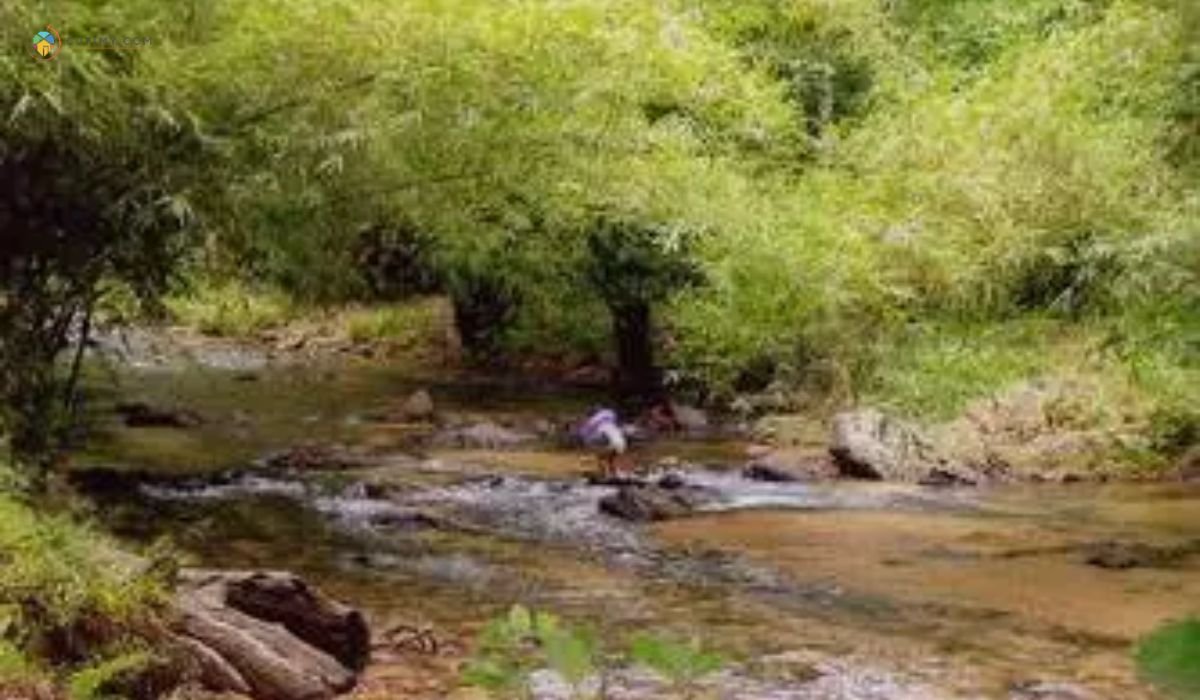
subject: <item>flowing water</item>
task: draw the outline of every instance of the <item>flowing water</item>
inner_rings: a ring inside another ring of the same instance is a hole
[[[149,483],[120,499],[101,501],[102,519],[123,536],[144,541],[166,534],[199,566],[291,568],[369,613],[377,631],[398,625],[429,626],[441,639],[467,639],[487,620],[518,602],[592,624],[613,644],[645,628],[703,640],[737,663],[719,689],[723,698],[1151,698],[1130,663],[1130,646],[1138,637],[1168,619],[1200,613],[1200,490],[1182,485],[1073,486],[948,490],[857,483],[767,484],[742,479],[743,445],[732,439],[658,442],[638,450],[640,463],[668,465],[711,495],[697,516],[650,526],[635,525],[600,514],[596,502],[613,489],[586,484],[584,456],[542,440],[513,450],[432,449],[424,442],[428,428],[393,419],[405,395],[420,383],[383,367],[341,367],[223,368],[122,372],[119,395],[186,407],[202,415],[203,424],[188,429],[119,427],[112,419],[96,425],[96,448],[83,463],[181,475],[245,467],[268,451],[310,441],[341,444],[364,459],[356,466],[328,472],[235,475],[216,481]],[[521,426],[550,425],[580,414],[596,397],[581,393],[453,382],[427,384],[441,412]],[[1085,561],[1096,542],[1139,542],[1186,552],[1167,565],[1114,570],[1092,567]],[[454,681],[446,677],[428,685],[429,697],[444,697]]]

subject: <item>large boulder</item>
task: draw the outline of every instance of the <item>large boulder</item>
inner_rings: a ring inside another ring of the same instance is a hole
[[[886,415],[876,409],[863,409],[837,414],[833,420],[830,452],[841,474],[855,478],[916,483],[932,480],[939,484],[960,471],[938,452],[931,441],[914,426]],[[974,481],[971,475],[963,473],[960,480],[969,483]]]
[[[189,657],[203,685],[210,691],[238,693],[263,700],[324,700],[353,689],[369,655],[370,634],[362,614],[327,597],[291,574],[274,572],[190,572],[185,575],[175,601],[172,628],[178,649]]]

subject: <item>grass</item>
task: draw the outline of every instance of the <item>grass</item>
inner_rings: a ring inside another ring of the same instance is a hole
[[[348,309],[341,314],[340,322],[350,340],[361,343],[385,343],[399,345],[414,345],[431,338],[439,337],[443,329],[439,306],[433,299],[414,302],[382,306],[356,307]]]
[[[917,325],[874,349],[873,371],[865,378],[859,401],[932,423],[956,419],[984,399],[1003,398],[1019,387],[1040,383],[1050,402],[1044,405],[1044,431],[1083,430],[1103,437],[1113,450],[1101,461],[1125,465],[1135,471],[1166,467],[1200,440],[1200,367],[1194,354],[1199,330],[1188,326],[1196,321],[1161,313],[1075,321],[1041,317],[1016,318],[1005,321]]]
[[[907,332],[890,344],[877,349],[879,366],[877,373],[868,381],[865,399],[908,415],[931,420],[949,419],[961,412],[971,401],[994,394],[1018,382],[1053,373],[1063,368],[1066,359],[1079,353],[1080,340],[1073,329],[1048,321],[1021,321],[1012,323],[929,325],[919,326]]]
[[[145,646],[144,634],[156,626],[166,598],[167,586],[146,560],[122,552],[104,536],[66,516],[43,514],[10,495],[0,495],[0,628],[4,633],[0,648],[0,694],[5,696],[40,697],[64,695],[71,698],[101,697],[104,686],[118,676],[132,670],[149,657],[134,651]]]
[[[224,337],[242,337],[283,325],[299,316],[297,305],[282,292],[251,287],[236,281],[228,281],[217,285],[198,284],[194,289],[166,300],[167,308],[175,322],[194,328],[205,334]]]

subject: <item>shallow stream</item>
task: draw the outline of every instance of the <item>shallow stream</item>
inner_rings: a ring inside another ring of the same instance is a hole
[[[204,474],[247,467],[268,452],[304,443],[337,444],[363,457],[362,464],[335,471],[269,475],[242,473],[214,482],[151,484],[100,505],[102,517],[119,535],[143,541],[167,534],[198,566],[288,568],[369,612],[376,630],[426,626],[444,640],[466,640],[486,621],[517,601],[595,625],[614,645],[631,632],[652,628],[687,638],[697,637],[737,662],[741,679],[722,686],[722,698],[1151,698],[1129,661],[1132,642],[1164,621],[1200,610],[1200,487],[1179,485],[1045,486],[958,490],[842,482],[810,485],[757,483],[740,477],[745,445],[732,438],[656,442],[639,448],[638,459],[648,470],[672,471],[718,495],[695,517],[646,526],[627,523],[599,513],[596,502],[613,489],[585,483],[585,456],[542,440],[510,450],[433,449],[422,441],[429,429],[395,417],[406,395],[418,386],[429,388],[440,411],[466,422],[486,419],[517,426],[550,426],[580,414],[597,397],[584,393],[468,382],[417,382],[402,373],[364,363],[360,366],[143,368],[119,373],[120,398],[184,407],[201,416],[201,425],[187,428],[127,428],[110,416],[95,425],[96,449],[80,463],[168,474]],[[1113,570],[1088,565],[1088,552],[1101,542],[1136,543],[1191,551],[1166,565]],[[92,408],[102,417],[118,394],[108,394]],[[449,693],[445,684],[430,687],[431,698]]]

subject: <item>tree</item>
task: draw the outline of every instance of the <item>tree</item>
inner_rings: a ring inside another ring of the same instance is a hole
[[[196,128],[136,74],[136,61],[128,55],[81,51],[64,53],[51,62],[39,62],[18,54],[0,57],[0,171],[0,337],[0,424],[15,462],[23,466],[32,486],[39,487],[63,442],[77,402],[76,385],[95,310],[104,295],[119,287],[152,304],[169,284],[173,270],[186,251],[186,235],[194,221],[189,195],[208,164],[211,151]],[[30,7],[12,3],[0,11],[0,23],[7,27],[29,26]],[[99,29],[123,24],[118,17],[91,17],[80,13],[81,24]],[[74,357],[64,365],[60,356],[74,344]]]
[[[701,283],[702,278],[698,265],[682,250],[667,247],[672,238],[660,227],[602,217],[589,229],[587,239],[589,255],[586,262],[586,278],[603,300],[609,311],[618,366],[618,389],[624,396],[644,401],[654,400],[661,391],[662,377],[654,358],[653,309],[683,287]]]

